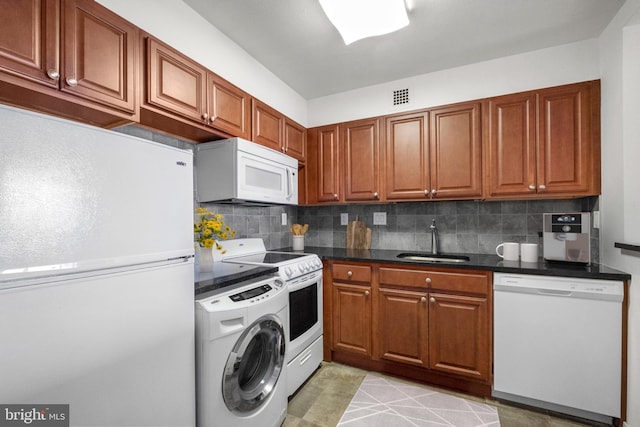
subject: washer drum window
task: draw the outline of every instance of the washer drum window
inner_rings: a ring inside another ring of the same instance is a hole
[[[283,368],[285,352],[285,337],[283,327],[274,315],[266,315],[257,320],[245,330],[236,343],[230,354],[225,367],[222,385],[224,401],[227,407],[234,413],[247,415],[257,409],[266,402],[275,387]]]

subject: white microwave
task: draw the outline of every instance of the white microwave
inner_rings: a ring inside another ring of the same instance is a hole
[[[195,178],[196,200],[200,202],[244,203],[251,204],[275,204],[298,205],[298,161],[282,153],[240,138],[232,138],[224,140],[209,142],[196,145],[195,154]]]

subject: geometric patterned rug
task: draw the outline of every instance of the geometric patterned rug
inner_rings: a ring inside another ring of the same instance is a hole
[[[444,426],[463,427],[500,427],[497,407],[415,386],[368,374],[363,381],[337,426],[346,427],[404,427],[427,426],[440,427]]]

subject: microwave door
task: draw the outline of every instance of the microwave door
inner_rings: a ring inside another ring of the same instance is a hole
[[[297,204],[297,183],[295,179],[295,174],[287,166],[247,153],[239,152],[238,159],[238,191],[237,198],[244,200],[259,200],[268,203]]]

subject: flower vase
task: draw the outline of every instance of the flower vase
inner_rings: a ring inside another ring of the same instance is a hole
[[[195,261],[198,267],[199,272],[204,273],[212,272],[214,263],[213,258],[213,248],[198,247],[196,249],[196,259]]]

